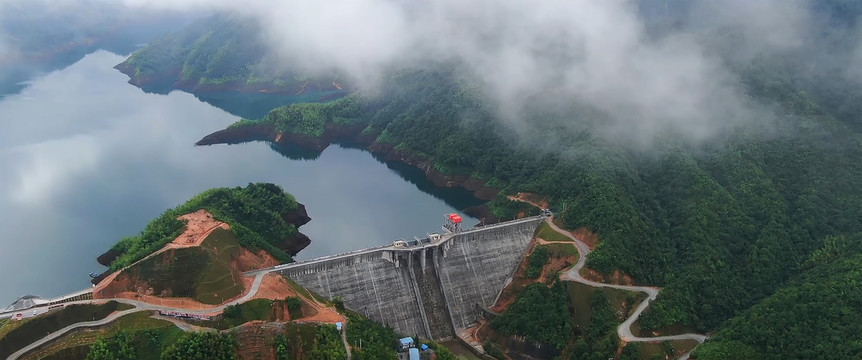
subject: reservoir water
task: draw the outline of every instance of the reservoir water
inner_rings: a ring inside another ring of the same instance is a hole
[[[389,243],[394,240],[439,231],[444,214],[481,203],[464,190],[434,188],[417,169],[380,162],[366,151],[333,145],[311,161],[281,155],[263,143],[201,147],[192,145],[203,136],[238,120],[237,116],[203,102],[189,94],[176,91],[166,95],[148,94],[127,83],[128,77],[111,68],[125,58],[101,50],[64,69],[31,79],[21,91],[0,98],[0,298],[0,308],[27,293],[50,298],[89,286],[87,273],[104,269],[94,259],[122,237],[138,233],[152,218],[207,188],[239,186],[252,182],[272,182],[280,185],[307,206],[312,221],[300,229],[312,239],[312,244],[297,257],[303,259]],[[467,226],[478,220],[466,217]]]

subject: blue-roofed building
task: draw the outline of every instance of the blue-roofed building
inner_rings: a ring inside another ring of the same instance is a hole
[[[419,349],[418,349],[414,347],[409,349],[409,360],[420,360],[420,358]]]
[[[399,339],[401,345],[402,351],[409,349],[409,348],[413,348],[415,345],[413,338],[410,337],[407,337]]]
[[[424,344],[423,343],[420,347],[422,351],[427,351],[429,349],[428,345]]]

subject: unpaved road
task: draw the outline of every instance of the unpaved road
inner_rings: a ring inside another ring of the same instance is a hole
[[[225,307],[242,303],[247,301],[253,297],[258,291],[263,278],[267,273],[262,272],[256,275],[251,288],[245,295],[231,302],[212,308],[200,310],[181,309],[156,305],[135,300],[121,298],[111,299],[102,299],[105,301],[116,301],[134,306],[134,308],[118,312],[100,320],[87,322],[83,322],[72,324],[52,333],[41,339],[17,351],[8,357],[7,360],[16,360],[23,355],[50,341],[55,339],[71,331],[79,328],[94,327],[107,324],[123,316],[134,312],[143,311],[174,311],[192,314],[201,315],[218,312],[222,311]],[[83,301],[70,302],[66,305],[92,303],[94,300],[85,300]]]
[[[648,306],[650,302],[656,299],[660,289],[655,287],[636,286],[616,285],[597,282],[586,279],[581,276],[580,271],[585,265],[586,257],[592,251],[586,244],[553,223],[553,216],[546,218],[546,223],[554,230],[573,240],[580,255],[577,263],[571,268],[560,276],[561,280],[578,282],[595,287],[603,287],[623,290],[628,291],[643,292],[647,294],[647,298],[637,306],[635,310],[617,329],[618,336],[622,341],[631,342],[655,342],[681,340],[695,340],[702,344],[708,336],[692,333],[675,335],[652,337],[642,337],[634,336],[631,331],[631,326]],[[524,202],[532,205],[541,208],[539,205],[519,198],[510,196],[511,200]],[[690,352],[682,355],[678,360],[685,360],[689,358]]]

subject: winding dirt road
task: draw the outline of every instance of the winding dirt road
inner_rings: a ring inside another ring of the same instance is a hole
[[[650,302],[656,299],[660,289],[655,287],[635,286],[618,285],[602,283],[586,279],[581,276],[580,271],[585,265],[587,255],[591,252],[590,247],[567,231],[563,230],[553,223],[553,216],[549,216],[545,221],[552,229],[565,236],[573,240],[580,255],[577,263],[571,268],[559,277],[565,281],[573,281],[595,287],[604,287],[628,291],[643,292],[647,294],[647,298],[639,304],[635,310],[617,329],[618,336],[622,341],[629,342],[653,342],[683,340],[694,340],[701,344],[706,340],[707,336],[693,333],[674,335],[653,337],[644,337],[634,336],[631,331],[632,324],[637,321],[642,312],[647,308]],[[540,205],[517,197],[510,196],[509,199],[530,204],[539,208],[543,208]],[[678,360],[685,360],[689,358],[690,352],[682,355]]]
[[[552,221],[553,217],[549,217],[546,221],[554,230],[574,240],[580,255],[578,262],[566,272],[561,275],[561,279],[568,281],[573,281],[596,287],[604,287],[628,291],[645,292],[648,296],[635,310],[632,315],[621,324],[618,328],[618,335],[621,340],[629,342],[641,342],[675,340],[696,340],[701,343],[706,339],[706,335],[696,334],[685,334],[655,337],[638,337],[633,335],[631,331],[631,325],[635,322],[651,301],[655,299],[659,293],[659,289],[655,287],[632,286],[608,284],[593,281],[586,279],[581,276],[580,271],[585,265],[586,257],[591,251],[587,245],[576,238],[566,231],[559,228]]]
[[[631,342],[654,342],[680,340],[695,340],[702,344],[707,337],[701,334],[687,334],[653,337],[642,337],[634,336],[631,331],[631,325],[636,321],[652,300],[656,298],[659,292],[659,288],[651,287],[616,285],[597,282],[586,279],[580,275],[580,271],[585,265],[586,257],[591,251],[587,245],[569,233],[555,225],[552,216],[545,220],[548,225],[556,231],[573,240],[580,255],[577,263],[559,277],[564,281],[573,281],[596,287],[604,287],[630,291],[645,292],[648,296],[635,310],[617,329],[618,336],[622,341]],[[227,303],[211,308],[199,310],[183,309],[157,305],[136,300],[122,298],[102,299],[106,301],[112,300],[134,306],[134,308],[114,313],[101,320],[73,324],[56,331],[10,355],[6,360],[16,360],[23,355],[75,329],[105,325],[125,315],[139,311],[179,311],[190,314],[202,315],[220,312],[227,306],[243,303],[253,298],[259,291],[264,276],[279,269],[285,265],[245,273],[254,276],[254,280],[248,292],[241,297]],[[67,303],[67,305],[93,303],[92,299]],[[510,199],[527,203],[541,208],[539,205],[516,197],[510,197]],[[686,353],[678,359],[684,360],[689,358],[690,353]]]
[[[219,312],[228,306],[242,303],[251,299],[258,291],[262,282],[263,278],[267,273],[260,273],[255,276],[254,281],[250,290],[243,296],[230,302],[209,309],[201,310],[180,309],[152,304],[140,301],[122,298],[108,299],[103,299],[106,301],[116,301],[134,306],[134,308],[114,313],[102,319],[95,321],[75,323],[52,333],[37,341],[32,343],[10,355],[6,360],[15,360],[27,353],[73,330],[80,328],[95,327],[105,325],[125,315],[140,311],[179,311],[190,314],[202,315],[206,314]],[[82,300],[84,301],[69,302],[67,305],[92,303],[94,300]]]

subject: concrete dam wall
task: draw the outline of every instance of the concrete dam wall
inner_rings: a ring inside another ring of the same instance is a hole
[[[326,257],[280,266],[278,271],[303,286],[327,298],[341,297],[347,307],[409,336],[417,335],[434,339],[453,337],[455,330],[465,328],[479,319],[477,305],[491,306],[521,260],[536,229],[544,217],[533,217],[442,236],[438,239],[409,247],[390,246],[361,250],[346,254]]]

